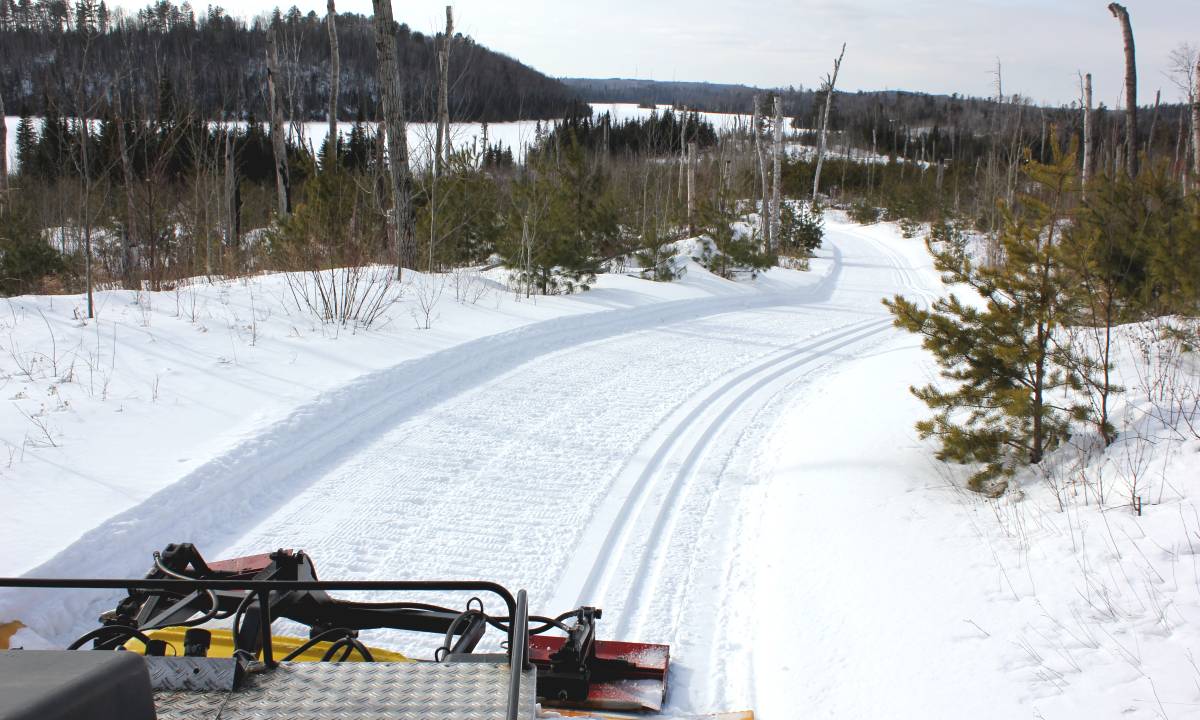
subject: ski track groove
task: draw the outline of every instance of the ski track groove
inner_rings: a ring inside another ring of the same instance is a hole
[[[837,361],[833,352],[871,340],[863,349],[877,345],[885,339],[891,320],[860,321],[823,334],[822,340],[756,366],[713,392],[673,430],[670,443],[661,447],[646,466],[635,490],[636,514],[646,513],[645,486],[658,469],[668,465],[668,456],[686,452],[655,509],[649,535],[635,561],[625,557],[631,524],[650,520],[619,518],[617,526],[623,539],[616,547],[607,542],[601,549],[592,572],[580,600],[595,590],[597,573],[609,579],[615,564],[637,562],[618,605],[617,637],[631,634],[647,640],[647,623],[658,622],[660,614],[670,619],[671,630],[653,639],[670,643],[676,652],[691,650],[684,635],[690,627],[729,629],[720,619],[731,602],[696,602],[710,589],[701,585],[697,576],[715,568],[727,567],[715,589],[725,597],[738,589],[728,579],[735,574],[732,565],[725,566],[719,557],[704,556],[702,542],[724,555],[744,528],[732,527],[738,522],[720,522],[713,516],[718,502],[730,484],[729,469],[735,455],[746,450],[742,440],[767,407]],[[702,674],[707,680],[699,685],[688,684],[693,696],[699,690],[709,694],[703,699],[671,697],[669,704],[677,710],[701,711],[726,701],[728,656],[739,644],[719,630],[706,635],[706,651],[688,657],[677,654],[675,659],[694,664],[699,654],[707,667],[683,670]],[[889,272],[903,292],[912,292],[928,303],[934,294],[919,285],[904,256],[863,233],[850,233],[868,242],[889,260]],[[702,474],[697,471],[702,461],[714,455],[721,456],[720,468]],[[719,412],[706,414],[699,409],[725,401]],[[734,433],[731,443],[715,443],[718,435]],[[676,447],[685,433],[692,440],[680,450]],[[611,607],[613,600],[605,586],[600,594]],[[693,496],[701,507],[686,512]],[[698,604],[704,616],[698,617],[689,606]],[[753,683],[744,692],[753,704]],[[800,374],[796,372],[816,362],[821,364]],[[745,416],[742,422],[731,422],[740,413]],[[731,401],[727,398],[742,389]],[[666,612],[653,612],[665,606]]]

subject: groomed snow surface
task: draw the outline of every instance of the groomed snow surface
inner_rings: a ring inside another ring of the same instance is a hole
[[[937,463],[911,427],[926,411],[906,390],[936,375],[917,338],[893,329],[879,299],[897,293],[928,300],[943,290],[919,240],[904,240],[893,226],[858,227],[831,213],[825,249],[807,273],[778,269],[733,284],[692,265],[678,283],[659,284],[615,274],[601,276],[596,290],[570,297],[521,298],[505,288],[500,273],[434,278],[410,273],[384,317],[370,329],[322,325],[297,304],[281,275],[189,284],[162,293],[101,292],[97,321],[83,321],[80,297],[20,297],[0,305],[0,368],[6,405],[0,409],[0,575],[136,576],[146,571],[150,552],[170,542],[194,542],[210,559],[290,547],[309,551],[324,579],[488,579],[529,590],[534,611],[556,614],[584,602],[605,608],[602,636],[672,645],[671,715],[753,708],[761,718],[1200,718],[1200,671],[1191,656],[1200,639],[1200,521],[1193,490],[1200,444],[1179,416],[1150,411],[1186,405],[1184,391],[1165,400],[1138,389],[1169,372],[1180,389],[1196,376],[1186,359],[1140,355],[1151,328],[1126,329],[1120,366],[1128,389],[1116,413],[1124,438],[1106,454],[1070,447],[999,502],[963,492],[963,472]],[[0,621],[24,621],[17,643],[64,643],[89,628],[115,597],[83,593],[0,594]],[[417,650],[411,639],[380,631],[367,641]],[[420,305],[442,288],[426,329]],[[1145,499],[1142,517],[1129,508],[1135,492]]]

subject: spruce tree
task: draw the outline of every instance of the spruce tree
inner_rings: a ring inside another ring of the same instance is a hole
[[[1014,208],[1005,208],[1001,235],[1002,259],[995,265],[978,264],[968,251],[965,236],[946,222],[936,226],[926,242],[945,283],[964,286],[978,295],[978,300],[962,300],[955,294],[936,300],[928,310],[900,295],[885,303],[894,316],[896,325],[924,337],[923,346],[935,356],[945,381],[911,390],[934,411],[933,417],[916,424],[921,437],[940,441],[939,460],[980,466],[970,480],[971,489],[997,496],[1007,488],[1007,478],[1020,464],[1041,462],[1046,454],[1067,437],[1070,417],[1083,417],[1084,409],[1070,404],[1066,391],[1080,388],[1065,349],[1056,344],[1056,333],[1071,311],[1064,288],[1058,245],[1067,217],[1066,205],[1071,188],[1076,187],[1074,152],[1066,156],[1056,146],[1052,164],[1026,163],[1025,174],[1036,191],[1022,196]]]
[[[15,143],[16,147],[18,171],[25,176],[33,173],[37,160],[38,134],[31,116],[22,115],[17,126]]]

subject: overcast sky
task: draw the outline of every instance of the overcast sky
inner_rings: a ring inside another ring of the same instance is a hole
[[[1020,93],[1041,102],[1066,103],[1078,97],[1077,71],[1094,73],[1097,101],[1117,105],[1124,71],[1120,28],[1102,0],[742,0],[608,0],[601,2],[526,0],[453,0],[457,29],[552,76],[619,77],[740,83],[764,86],[817,86],[844,41],[848,47],[839,87],[848,90],[898,89],[976,95],[991,95],[997,57],[1002,64],[1005,94]],[[1164,101],[1177,101],[1181,94],[1166,76],[1169,52],[1183,42],[1200,45],[1200,0],[1127,0],[1137,40],[1141,104],[1152,104],[1155,90],[1162,89]],[[396,19],[426,33],[443,24],[445,0],[397,0],[394,4]],[[234,14],[255,15],[279,4],[265,0],[218,3]],[[338,0],[338,11],[370,14],[371,0]],[[324,12],[325,0],[295,2],[302,10]],[[114,0],[126,8],[145,7],[147,1]],[[199,12],[208,4],[201,0],[191,0]]]

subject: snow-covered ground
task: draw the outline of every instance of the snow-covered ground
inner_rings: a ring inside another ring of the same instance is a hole
[[[1172,402],[1185,405],[1194,368],[1178,357],[1178,373],[1139,356],[1135,341],[1120,363],[1129,392],[1117,411],[1125,438],[1104,455],[1068,447],[999,502],[964,493],[957,471],[937,464],[911,427],[926,412],[906,389],[935,375],[916,338],[893,329],[879,299],[895,293],[927,299],[943,290],[921,243],[884,224],[860,228],[830,213],[826,248],[809,273],[774,270],[754,281],[726,282],[693,265],[681,282],[663,285],[610,274],[590,294],[525,301],[491,284],[476,301],[457,302],[448,285],[428,330],[415,330],[431,279],[418,276],[384,322],[369,330],[333,332],[293,306],[285,282],[274,275],[157,294],[103,293],[99,321],[79,322],[80,298],[16,298],[0,314],[0,362],[12,411],[0,412],[0,435],[14,450],[7,467],[0,463],[0,575],[135,575],[145,571],[150,551],[172,541],[194,541],[211,558],[296,546],[311,552],[324,578],[485,578],[529,590],[535,612],[558,613],[583,601],[605,607],[602,636],[672,644],[671,711],[756,709],[761,717],[1014,718],[1200,717],[1200,672],[1191,658],[1200,638],[1200,523],[1191,489],[1200,443],[1175,416],[1155,419],[1165,373],[1184,384]],[[80,594],[0,594],[0,622],[17,617],[50,641],[61,642],[88,628],[112,598]],[[1127,479],[1136,477],[1146,505],[1139,518],[1125,500]],[[405,639],[383,631],[368,640],[410,648]]]

